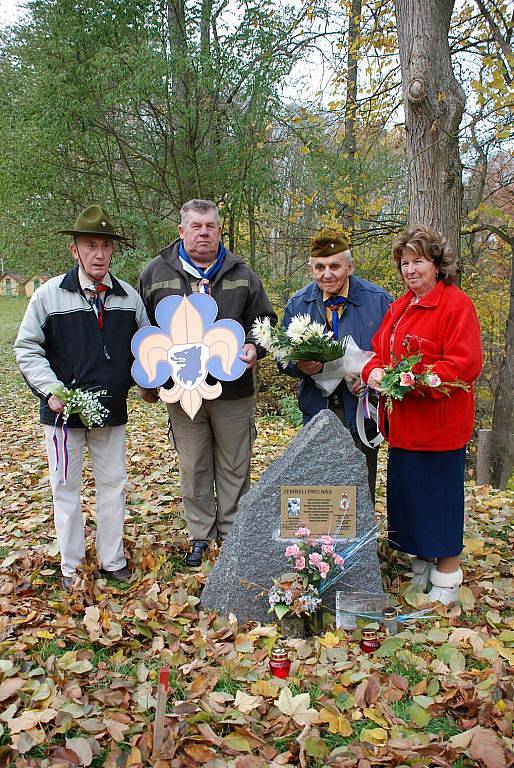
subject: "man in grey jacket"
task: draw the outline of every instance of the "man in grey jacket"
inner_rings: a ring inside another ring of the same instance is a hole
[[[129,284],[114,277],[109,271],[115,242],[125,239],[116,233],[108,216],[100,205],[91,205],[79,215],[73,228],[61,231],[73,237],[70,250],[77,263],[69,272],[49,280],[33,294],[20,327],[15,346],[17,360],[26,382],[40,401],[40,415],[44,430],[49,463],[56,532],[60,551],[64,589],[73,590],[77,568],[85,556],[84,529],[80,497],[84,448],[87,444],[92,463],[96,489],[96,551],[103,575],[117,581],[125,581],[131,577],[123,549],[123,531],[125,508],[125,426],[127,419],[127,394],[132,383],[131,372],[132,356],[130,346],[132,337],[138,328],[150,324],[141,298]],[[106,415],[102,425],[87,429],[75,413],[63,422],[65,403],[55,392],[61,387],[99,394]]]
[[[200,565],[210,540],[225,538],[233,521],[240,496],[248,487],[251,450],[255,435],[253,367],[258,357],[264,356],[265,350],[257,347],[251,331],[255,318],[269,316],[275,324],[277,318],[258,276],[238,257],[221,244],[221,220],[216,204],[208,200],[192,200],[182,205],[179,229],[180,238],[164,249],[144,270],[140,277],[139,290],[143,298],[151,321],[155,323],[155,308],[160,300],[170,295],[188,295],[196,291],[209,293],[219,305],[217,319],[229,318],[238,321],[245,329],[246,339],[241,358],[247,365],[247,371],[236,381],[222,383],[222,395],[216,400],[204,400],[193,421],[189,418],[178,403],[168,403],[170,439],[178,454],[184,511],[192,546],[185,563],[193,567]],[[213,383],[213,378],[209,376],[206,383]]]

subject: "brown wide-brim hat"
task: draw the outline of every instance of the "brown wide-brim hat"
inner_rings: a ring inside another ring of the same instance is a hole
[[[310,254],[311,258],[324,258],[350,250],[350,244],[347,238],[339,231],[332,229],[324,229],[312,236],[310,243]]]
[[[76,220],[73,228],[58,230],[59,233],[75,236],[82,235],[89,235],[100,236],[120,241],[127,242],[127,237],[116,233],[112,221],[100,205],[94,204],[84,209],[78,216]]]

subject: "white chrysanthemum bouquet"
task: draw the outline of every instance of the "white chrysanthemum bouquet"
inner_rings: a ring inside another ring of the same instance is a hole
[[[62,414],[63,420],[66,423],[71,415],[76,413],[85,427],[90,428],[97,426],[101,426],[110,411],[101,404],[100,397],[107,394],[106,390],[96,392],[88,391],[84,391],[78,388],[68,388],[62,385],[58,385],[52,388],[51,393],[64,402],[64,410]]]
[[[348,336],[335,341],[332,331],[327,331],[321,323],[312,321],[308,314],[294,316],[286,330],[282,327],[272,327],[269,318],[257,319],[254,324],[252,330],[254,336],[259,345],[265,348],[277,361],[283,365],[304,360],[312,360],[326,363],[340,358],[344,355]]]

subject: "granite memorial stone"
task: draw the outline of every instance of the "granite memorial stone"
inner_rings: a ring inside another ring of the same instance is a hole
[[[224,614],[233,613],[239,620],[272,621],[267,596],[272,580],[287,570],[287,562],[284,553],[285,547],[293,540],[280,538],[280,485],[355,485],[357,489],[357,540],[375,526],[375,514],[369,491],[366,462],[363,454],[356,448],[350,433],[331,410],[322,410],[297,435],[283,454],[269,466],[260,479],[240,500],[237,516],[200,598],[204,610],[212,609]],[[375,537],[360,550],[357,562],[335,585],[324,593],[323,601],[330,609],[335,610],[335,591],[357,591],[382,592]]]

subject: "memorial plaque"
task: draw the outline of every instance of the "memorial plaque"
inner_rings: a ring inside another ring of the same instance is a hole
[[[285,539],[294,538],[299,527],[307,527],[313,536],[328,535],[349,539],[356,537],[356,486],[345,486],[341,485],[327,486],[286,485],[280,487],[280,504],[281,508],[280,531],[280,538]]]

